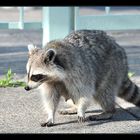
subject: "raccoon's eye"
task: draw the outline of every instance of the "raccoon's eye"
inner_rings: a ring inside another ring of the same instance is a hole
[[[44,75],[39,74],[37,75],[33,75],[31,76],[31,80],[37,82],[44,78]]]

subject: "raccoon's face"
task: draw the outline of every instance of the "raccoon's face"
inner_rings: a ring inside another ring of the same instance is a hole
[[[26,85],[25,90],[30,90],[39,87],[42,83],[47,82],[54,82],[63,80],[64,77],[65,79],[65,74],[63,65],[58,60],[56,51],[53,49],[49,49],[45,51],[46,50],[34,48],[33,47],[31,48],[28,47],[29,51],[29,58],[26,66],[27,74],[27,87]]]

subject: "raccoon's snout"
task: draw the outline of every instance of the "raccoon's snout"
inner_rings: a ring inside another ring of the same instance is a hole
[[[29,85],[28,87],[27,85],[24,89],[27,91],[31,90],[30,89]]]

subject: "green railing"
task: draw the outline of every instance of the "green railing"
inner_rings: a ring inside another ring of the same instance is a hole
[[[20,7],[19,10],[19,20],[16,22],[5,22],[7,21],[3,22],[5,21],[0,21],[0,29],[41,29],[42,27],[42,21],[40,22],[34,22],[32,21],[28,22],[24,21],[24,7]]]
[[[115,14],[111,13],[111,7],[105,7],[105,11],[104,14],[98,15],[84,15],[84,16],[79,14],[79,7],[76,7],[75,10],[75,29],[93,29],[110,30],[123,30],[136,29],[140,29],[140,14]]]
[[[79,12],[79,7],[43,7],[43,45],[49,41],[53,39],[57,39],[62,38],[66,35],[72,30],[85,29],[91,29],[110,30],[126,30],[140,29],[140,14],[129,14],[131,13],[125,14],[112,14],[111,11],[112,8],[107,6],[105,7],[104,8],[104,14],[98,15],[80,15]]]
[[[43,7],[42,10],[42,21],[38,22],[32,22],[34,21],[28,22],[24,21],[24,8],[22,7],[19,8],[19,20],[16,22],[6,22],[0,21],[0,29],[43,29],[43,43],[42,41],[43,46],[49,41],[53,39],[60,39],[64,37],[68,34],[73,30],[84,29],[92,29],[111,30],[121,30],[140,29],[140,14],[113,14],[111,13],[112,9],[111,7],[105,6],[104,9],[104,14],[98,15],[80,15],[79,12],[79,7]]]

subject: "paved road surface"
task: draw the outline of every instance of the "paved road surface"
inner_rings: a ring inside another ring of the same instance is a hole
[[[71,115],[66,115],[64,116],[60,115],[56,111],[56,125],[53,127],[46,128],[48,127],[43,128],[40,126],[40,122],[43,122],[44,118],[46,117],[45,112],[43,112],[41,99],[38,91],[26,92],[23,88],[19,87],[17,88],[0,88],[0,133],[140,133],[140,123],[134,115],[140,118],[140,109],[139,109],[133,105],[123,101],[124,100],[118,100],[119,103],[124,109],[118,107],[117,111],[112,119],[108,121],[94,121],[92,122],[88,121],[83,124],[77,124],[77,114]],[[41,46],[42,38],[42,30],[31,31],[27,31],[11,30],[10,32],[6,30],[0,30],[0,76],[3,77],[3,71],[7,71],[9,65],[16,74],[17,74],[16,78],[22,80],[23,80],[25,75],[26,71],[25,67],[27,59],[27,44],[30,43],[29,39],[39,46]],[[132,49],[134,45],[133,52],[136,48],[136,53],[140,53],[140,31],[136,31],[114,32],[109,31],[108,33],[116,38],[117,42],[125,47],[129,56],[132,52]],[[87,117],[92,114],[96,114],[101,112],[101,108],[97,105],[94,104],[89,107],[87,111],[86,116]],[[134,76],[132,80],[138,84],[140,83],[139,78],[139,70],[137,68],[135,78]],[[58,110],[67,107],[62,98],[58,108]],[[23,37],[23,33],[29,37],[28,39]],[[128,110],[134,114],[133,115],[125,110]],[[133,60],[133,57],[129,57],[130,60]],[[140,64],[136,65],[140,66]]]
[[[77,124],[77,115],[75,114],[70,116],[68,115],[63,116],[58,114],[56,111],[56,125],[53,127],[47,127],[43,128],[40,126],[40,122],[43,122],[44,118],[46,117],[45,112],[43,112],[41,99],[38,91],[34,91],[26,92],[23,88],[19,87],[17,88],[0,88],[0,132],[5,134],[10,133],[46,133],[44,134],[53,133],[140,133],[140,121],[136,119],[140,117],[140,109],[131,104],[119,99],[117,101],[123,109],[117,106],[117,111],[114,115],[113,119],[106,121],[94,121],[92,122],[88,121],[83,124]],[[27,46],[29,43],[33,43],[41,47],[42,37],[42,30],[27,30],[29,31],[21,30],[0,30],[0,78],[2,78],[5,71],[7,71],[8,67],[11,67],[13,72],[16,73],[15,79],[23,80],[26,73],[26,69],[25,68],[27,60]],[[117,32],[113,31],[108,31],[108,34],[112,35],[116,39],[118,43],[124,47],[127,53],[130,69],[130,71],[135,72],[135,76],[131,79],[140,86],[140,38],[140,30],[136,31],[121,31]],[[16,17],[17,13],[15,9],[5,13],[5,10],[0,9],[0,19],[8,21],[15,21],[19,19]],[[31,20],[35,19],[40,20],[41,16],[41,11],[36,10],[36,11],[28,11],[26,13],[27,17],[24,18],[27,20]],[[86,116],[87,117],[92,114],[96,114],[101,112],[100,106],[93,104],[87,109]],[[57,110],[67,107],[62,98],[60,103]],[[88,9],[83,9],[82,14],[89,14],[94,10],[90,8]],[[133,12],[139,12],[139,6]],[[128,12],[133,13],[130,11],[126,11]],[[32,14],[36,12],[36,14]]]

